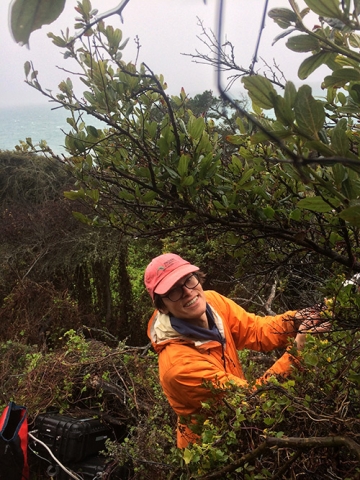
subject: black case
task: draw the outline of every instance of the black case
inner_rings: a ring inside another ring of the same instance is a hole
[[[46,413],[38,415],[35,421],[35,430],[34,435],[41,441],[48,446],[56,458],[66,465],[66,464],[83,461],[86,457],[98,454],[100,451],[105,449],[105,443],[107,439],[112,438],[112,430],[97,419],[89,418],[81,419],[63,415]],[[41,448],[40,442],[38,447]]]

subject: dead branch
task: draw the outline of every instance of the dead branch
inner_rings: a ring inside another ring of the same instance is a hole
[[[269,450],[275,447],[290,448],[297,450],[305,450],[315,448],[329,448],[346,446],[357,458],[360,462],[360,445],[351,438],[344,436],[330,436],[328,437],[294,438],[290,437],[283,438],[267,437],[257,448],[231,464],[208,475],[198,477],[199,480],[211,480],[224,478],[225,475],[236,470],[245,464],[253,461],[265,453],[266,450]],[[283,474],[286,464],[287,470],[301,454],[297,454],[284,465],[281,470]],[[278,476],[273,478],[279,478]]]
[[[265,308],[269,315],[275,315],[277,314],[271,309],[271,306],[276,294],[277,281],[276,278],[271,288],[271,291],[269,296],[267,300],[264,305]]]
[[[270,447],[277,447],[298,449],[327,448],[339,447],[346,446],[357,458],[360,462],[360,445],[351,438],[344,436],[329,436],[327,437],[318,437],[302,438],[284,437],[280,438],[270,437],[266,438],[265,443]]]

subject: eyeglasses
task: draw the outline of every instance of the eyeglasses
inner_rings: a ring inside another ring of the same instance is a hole
[[[198,275],[193,273],[188,277],[182,285],[179,285],[169,290],[167,294],[160,297],[162,298],[166,298],[173,302],[176,302],[181,299],[184,295],[184,291],[183,290],[185,286],[188,289],[193,289],[199,285],[200,281]]]

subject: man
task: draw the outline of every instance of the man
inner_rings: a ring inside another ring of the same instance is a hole
[[[225,387],[230,382],[241,387],[246,387],[247,383],[238,358],[237,350],[248,349],[265,352],[275,349],[289,346],[289,337],[296,337],[302,348],[305,340],[305,331],[312,327],[320,320],[319,311],[315,309],[306,309],[298,312],[290,311],[281,315],[261,317],[247,312],[236,303],[214,291],[204,291],[202,287],[204,276],[197,267],[175,254],[168,253],[154,258],[147,267],[144,276],[145,285],[157,309],[149,321],[148,334],[153,346],[159,357],[159,372],[161,385],[170,404],[179,417],[193,415],[200,411],[202,402],[211,397],[211,391],[204,386],[204,381]],[[290,353],[285,353],[257,382],[264,382],[272,375],[288,375],[297,361]],[[198,439],[188,427],[179,423],[177,435],[178,448],[183,448]]]

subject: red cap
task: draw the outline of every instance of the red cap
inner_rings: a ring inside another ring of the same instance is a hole
[[[154,258],[147,267],[145,271],[144,278],[145,286],[153,301],[155,293],[163,295],[168,292],[175,283],[183,277],[188,274],[199,270],[199,268],[189,263],[178,255],[170,253],[167,253]]]

